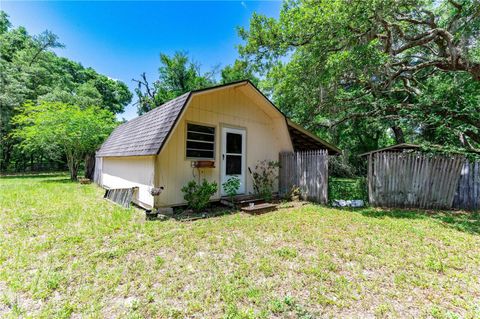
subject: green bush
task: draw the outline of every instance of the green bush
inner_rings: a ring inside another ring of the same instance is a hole
[[[239,178],[234,176],[235,177],[230,177],[227,181],[222,184],[223,189],[225,192],[229,197],[233,205],[233,197],[237,194],[240,187],[240,180]]]
[[[368,200],[368,192],[365,178],[348,179],[344,178],[330,178],[328,186],[329,198],[330,201],[335,200],[346,200],[361,199],[367,202]]]
[[[217,182],[210,183],[204,179],[202,183],[198,183],[194,180],[189,182],[181,189],[184,194],[184,199],[188,202],[188,207],[196,211],[202,210],[208,206],[211,196],[215,194],[217,190]]]
[[[273,194],[274,186],[278,178],[279,161],[272,161],[262,160],[264,161],[259,161],[255,167],[255,170],[252,174],[254,185],[255,194],[267,201],[272,200]]]

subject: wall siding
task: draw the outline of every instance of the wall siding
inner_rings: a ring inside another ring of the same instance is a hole
[[[277,160],[281,151],[292,151],[292,147],[284,117],[267,104],[263,98],[240,88],[231,88],[193,96],[189,105],[156,161],[155,184],[164,187],[162,194],[156,198],[156,207],[176,205],[185,203],[181,187],[194,178],[204,178],[211,182],[215,181],[219,185],[219,189],[213,199],[220,199],[221,139],[221,127],[238,127],[246,129],[246,164],[253,169],[259,160]],[[185,158],[186,122],[211,125],[215,126],[215,168],[195,169],[191,167],[191,161]],[[247,170],[245,179],[246,193],[253,193],[252,181]]]
[[[143,157],[103,157],[102,181],[104,187],[113,188],[122,188],[139,187],[139,191],[134,196],[133,201],[138,204],[145,206],[154,207],[154,199],[150,192],[154,182],[155,156],[145,156]]]

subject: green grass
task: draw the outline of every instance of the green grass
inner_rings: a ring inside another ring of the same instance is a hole
[[[352,211],[331,209],[308,204],[299,209],[285,209],[258,216],[235,214],[189,222],[165,221],[145,221],[143,212],[132,209],[124,209],[102,200],[102,191],[94,185],[81,185],[69,182],[65,175],[0,178],[0,317],[65,318],[71,317],[172,318],[196,317],[217,318],[273,318],[360,317],[389,317],[480,318],[480,223],[477,215],[446,213],[433,214],[411,211],[386,211],[370,209]]]

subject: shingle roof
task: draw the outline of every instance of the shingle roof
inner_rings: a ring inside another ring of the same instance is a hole
[[[96,156],[104,157],[111,156],[138,156],[153,155],[157,154],[183,109],[191,92],[188,92],[146,113],[119,126],[115,129],[97,152]]]

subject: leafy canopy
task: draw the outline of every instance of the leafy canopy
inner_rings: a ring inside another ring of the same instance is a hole
[[[140,79],[133,79],[138,85],[135,91],[138,99],[137,103],[138,113],[140,115],[151,110],[156,107],[187,92],[194,90],[212,86],[215,82],[213,78],[214,72],[209,72],[202,74],[200,71],[200,66],[191,60],[188,56],[186,52],[177,52],[171,57],[161,52],[160,57],[159,78],[152,85],[148,81],[145,73],[140,74]]]
[[[13,121],[19,127],[13,131],[13,135],[21,139],[21,146],[24,150],[31,151],[40,149],[49,153],[51,157],[65,156],[70,170],[72,180],[76,180],[78,167],[87,155],[95,151],[111,132],[116,125],[115,116],[107,110],[93,106],[82,108],[78,106],[57,102],[43,102],[37,103],[27,102],[20,113],[14,117]]]
[[[64,47],[55,34],[50,31],[46,31],[38,35],[31,36],[24,27],[12,27],[7,14],[0,10],[0,169],[5,169],[14,161],[23,161],[26,155],[31,155],[21,151],[15,146],[20,142],[10,134],[14,128],[12,118],[17,112],[21,112],[26,101],[41,102],[39,101],[58,102],[86,107],[96,105],[113,113],[121,113],[132,98],[132,94],[124,83],[98,73],[93,68],[86,68],[79,63],[58,56],[51,50]],[[42,150],[38,150],[36,154],[45,155]]]
[[[255,14],[251,18],[249,29],[240,28],[240,34],[246,42],[239,50],[243,58],[266,77],[262,84],[282,110],[295,120],[352,152],[352,161],[355,153],[370,150],[394,142],[445,143],[466,150],[478,150],[480,138],[478,87],[480,79],[480,2],[476,0],[374,0],[360,1],[338,0],[286,0],[278,19]]]
[[[133,79],[137,84],[135,91],[137,98],[137,111],[139,115],[149,111],[163,104],[168,101],[188,92],[213,86],[219,84],[215,78],[216,72],[215,68],[208,72],[202,73],[200,70],[200,65],[196,63],[190,58],[186,52],[177,52],[172,56],[161,53],[160,56],[159,79],[150,84],[145,73],[141,73],[140,79]],[[256,84],[259,82],[253,71],[245,61],[236,60],[233,65],[227,65],[220,71],[221,75],[220,83],[223,84],[241,80],[249,79]]]
[[[224,67],[221,71],[221,83],[224,84],[242,80],[250,80],[256,87],[259,83],[259,78],[255,74],[252,67],[246,62],[248,61],[236,60],[233,65],[228,65]]]

